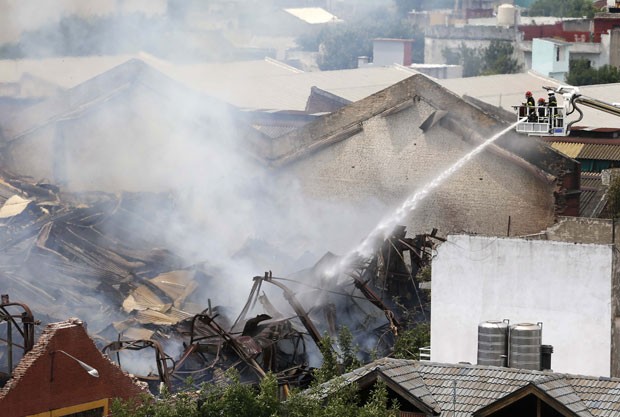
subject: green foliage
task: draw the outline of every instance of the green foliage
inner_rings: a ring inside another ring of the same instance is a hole
[[[206,385],[197,393],[183,393],[172,396],[166,395],[156,401],[151,400],[129,401],[114,400],[111,410],[114,417],[291,417],[397,417],[397,404],[389,405],[388,393],[384,384],[378,382],[371,391],[367,403],[360,406],[357,386],[337,378],[331,381],[328,387],[322,386],[315,386],[307,391],[293,391],[285,402],[280,402],[277,397],[278,385],[274,375],[267,375],[257,390],[251,386],[241,383],[232,373],[230,385],[222,386]]]
[[[356,346],[353,346],[353,338],[352,334],[346,326],[342,326],[339,335],[339,345],[341,353],[341,362],[345,372],[349,372],[361,366],[361,362],[358,360],[357,355],[358,350]]]
[[[570,60],[569,71],[566,81],[568,84],[577,86],[597,84],[615,83],[620,82],[620,70],[616,67],[608,65],[605,65],[597,69],[591,67],[590,63],[587,59]]]
[[[370,397],[366,404],[363,405],[361,411],[357,416],[364,417],[396,417],[400,415],[397,402],[390,407],[389,402],[388,393],[386,385],[383,381],[378,380],[370,393]]]
[[[175,396],[167,394],[163,395],[157,402],[152,398],[145,396],[141,397],[137,400],[123,401],[119,399],[115,399],[112,403],[111,408],[111,414],[115,417],[199,417],[197,402],[187,393],[182,393]]]
[[[358,350],[356,346],[353,346],[353,335],[345,325],[339,330],[337,348],[339,355],[334,348],[334,343],[329,335],[325,333],[319,344],[319,349],[323,357],[323,362],[321,367],[314,372],[315,384],[321,384],[331,380],[344,372],[348,372],[361,366],[361,362],[358,360],[357,355]]]
[[[511,42],[505,41],[493,40],[488,47],[483,50],[482,58],[484,63],[481,71],[482,75],[503,74],[517,73],[521,71],[521,67],[513,56],[514,48]]]
[[[362,56],[372,56],[372,40],[376,38],[399,38],[415,40],[413,55],[413,61],[418,62],[423,62],[423,33],[414,26],[406,19],[400,17],[396,14],[381,9],[354,20],[325,26],[319,30],[313,29],[299,36],[296,40],[297,44],[306,51],[319,51],[318,64],[321,70],[329,70],[353,68],[357,67],[357,57]]]
[[[463,65],[463,77],[471,77],[480,75],[483,62],[482,61],[482,52],[478,49],[468,47],[462,42],[458,50],[443,49],[442,53],[447,64],[452,65]]]
[[[323,32],[325,35],[320,43],[320,51],[317,63],[321,70],[330,70],[355,68],[357,64],[357,57],[362,56],[368,56],[372,55],[372,41],[360,28],[347,25],[339,25]]]
[[[410,359],[419,360],[419,348],[431,345],[430,344],[430,325],[427,323],[419,323],[413,328],[401,331],[395,341],[393,355],[396,359]]]
[[[251,417],[268,417],[279,414],[278,385],[275,376],[268,374],[261,382],[258,389],[248,384],[241,383],[237,372],[233,369],[226,372],[228,383],[223,385],[206,384],[198,395],[200,406],[197,410],[200,416],[228,416]],[[188,417],[194,414],[187,414]]]
[[[529,10],[529,16],[545,16],[568,17],[581,17],[585,16],[589,18],[593,17],[596,10],[593,5],[592,0],[536,0],[531,6]]]
[[[431,276],[432,272],[430,263],[426,265],[419,269],[415,277],[416,281],[420,283],[422,282],[426,282],[431,281]]]
[[[232,369],[225,373],[226,384],[204,384],[198,392],[184,392],[172,395],[164,391],[159,399],[147,397],[126,401],[114,400],[111,409],[113,417],[314,417],[398,417],[398,403],[390,400],[387,388],[381,381],[377,381],[364,404],[360,404],[360,397],[356,384],[347,383],[343,378],[338,376],[343,370],[359,366],[351,332],[344,326],[339,333],[338,347],[340,355],[336,354],[330,337],[325,335],[319,346],[324,358],[324,365],[316,371],[316,382],[306,391],[293,390],[285,401],[281,402],[278,397],[279,387],[275,376],[269,373],[257,387],[242,383],[236,370]],[[422,343],[422,326],[417,332],[419,343]],[[412,336],[406,340],[415,340]]]
[[[511,73],[516,73],[521,71],[521,67],[513,56],[514,48],[510,42],[504,41],[493,40],[487,48],[469,48],[463,42],[456,51],[445,48],[442,52],[447,64],[458,65],[463,65],[463,77],[470,77],[482,75],[487,75]]]
[[[338,362],[336,354],[333,349],[331,337],[326,332],[318,345],[323,358],[322,366],[316,370],[314,375],[316,384],[319,384],[327,382],[340,374],[338,367]]]

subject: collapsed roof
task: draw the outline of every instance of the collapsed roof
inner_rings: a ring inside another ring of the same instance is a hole
[[[166,241],[162,224],[174,209],[173,198],[167,194],[127,193],[116,195],[101,193],[66,194],[53,185],[16,179],[5,173],[0,188],[0,272],[3,293],[27,304],[38,322],[51,323],[73,315],[83,318],[98,345],[126,370],[141,377],[155,392],[163,381],[173,390],[183,386],[190,375],[195,384],[221,379],[226,368],[237,367],[245,381],[255,381],[271,370],[284,382],[296,385],[307,383],[312,365],[317,365],[318,344],[325,332],[336,339],[342,326],[348,326],[365,357],[370,358],[373,352],[389,354],[404,311],[412,322],[428,321],[428,300],[413,277],[429,261],[432,242],[425,237],[405,238],[405,228],[399,228],[372,259],[362,260],[349,271],[350,277],[327,279],[323,271],[339,259],[328,254],[314,267],[283,278],[256,276],[246,307],[240,313],[219,303],[220,294],[210,284],[226,279],[222,272],[206,263],[193,264],[165,249]],[[8,364],[15,364],[33,346],[21,342],[22,350],[11,353],[11,340],[18,337],[5,328],[0,337],[0,359],[10,357]],[[0,323],[9,320],[9,303],[0,302]],[[155,352],[155,360],[145,360],[151,350]],[[32,326],[35,320],[31,318],[24,325]],[[12,369],[2,369],[9,375]]]

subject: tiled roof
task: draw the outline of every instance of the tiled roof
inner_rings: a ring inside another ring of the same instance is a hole
[[[567,376],[567,378],[584,403],[590,410],[595,417],[610,417],[620,415],[620,380],[616,378],[600,378],[572,376]]]
[[[345,375],[344,380],[349,383],[357,381],[373,372],[380,374],[385,378],[398,385],[438,414],[451,415],[454,408],[456,417],[470,417],[477,411],[521,389],[532,386],[553,398],[563,405],[577,417],[610,417],[620,412],[620,378],[598,378],[528,370],[464,364],[444,364],[383,358]]]
[[[582,401],[579,395],[578,395],[565,377],[553,375],[536,381],[534,385],[564,405],[576,414],[582,417],[593,417],[587,406]]]

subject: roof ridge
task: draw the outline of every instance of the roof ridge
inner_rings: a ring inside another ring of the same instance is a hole
[[[61,322],[51,323],[43,330],[39,339],[31,350],[25,354],[14,369],[13,368],[12,376],[8,381],[5,386],[0,389],[0,399],[4,398],[9,393],[12,388],[18,384],[21,379],[25,377],[30,367],[48,351],[48,347],[55,335],[57,331],[63,329],[75,326],[82,326],[83,322],[78,319],[71,318]]]

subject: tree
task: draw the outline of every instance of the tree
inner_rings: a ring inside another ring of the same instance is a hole
[[[484,49],[482,55],[483,62],[481,74],[484,75],[517,73],[521,71],[521,66],[513,56],[514,48],[511,42],[507,41],[493,40],[488,47]]]
[[[327,382],[340,374],[338,366],[337,356],[333,349],[332,341],[330,336],[325,333],[319,344],[319,349],[323,358],[322,366],[314,372],[315,382],[319,384]]]
[[[451,50],[446,48],[442,52],[447,64],[452,65],[463,65],[463,77],[471,77],[480,75],[483,63],[482,58],[482,52],[478,49],[468,47],[462,42],[458,50]]]
[[[319,30],[313,29],[299,36],[296,40],[297,44],[305,50],[314,51],[319,51],[317,62],[321,70],[330,70],[356,68],[358,56],[372,56],[372,41],[376,38],[391,38],[414,39],[414,45],[413,58],[414,62],[422,62],[424,54],[424,34],[412,24],[395,13],[379,9],[360,18],[350,21],[327,25]]]
[[[521,66],[513,56],[514,48],[510,42],[506,41],[492,40],[488,47],[479,49],[467,47],[463,42],[457,51],[445,48],[442,52],[447,64],[458,65],[463,65],[463,77],[470,77],[482,75],[487,75],[511,73],[516,73],[521,71]]]
[[[581,17],[585,16],[589,18],[593,17],[596,10],[594,7],[592,0],[536,0],[531,6],[529,10],[529,16],[545,16],[568,17]]]
[[[419,323],[413,328],[401,331],[395,341],[393,353],[393,356],[398,359],[410,359],[419,360],[419,349],[430,345],[430,325],[427,323]]]
[[[205,384],[198,393],[181,393],[174,396],[167,394],[156,400],[126,401],[117,399],[112,402],[111,412],[114,417],[206,417],[214,416],[223,417],[375,417],[397,417],[397,404],[389,404],[386,386],[378,381],[370,392],[369,399],[365,404],[359,404],[358,387],[339,378],[334,379],[326,386],[315,386],[306,391],[293,391],[286,401],[280,402],[277,396],[278,385],[274,375],[267,375],[257,389],[241,382],[230,373],[228,375],[232,378],[226,386],[210,384]]]
[[[586,59],[572,60],[569,65],[569,72],[567,76],[566,81],[568,84],[577,86],[597,84],[615,83],[620,81],[620,70],[616,67],[608,65],[605,65],[597,69],[591,67],[591,63]]]

